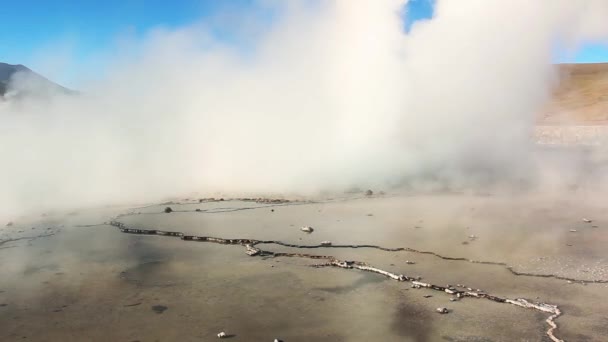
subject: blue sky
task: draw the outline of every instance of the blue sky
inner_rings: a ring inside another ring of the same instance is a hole
[[[84,61],[111,46],[118,37],[126,34],[139,35],[151,28],[160,26],[177,27],[209,17],[227,7],[237,7],[242,10],[257,10],[255,0],[178,0],[174,1],[158,0],[52,0],[16,0],[3,2],[0,13],[0,61],[17,64],[24,64],[36,69],[41,69],[48,76],[69,84],[75,75],[66,72],[62,67],[71,63],[61,59],[71,59],[72,65]],[[557,62],[597,62],[608,61],[608,47],[593,45],[584,48],[574,55],[556,56]],[[415,20],[432,16],[432,0],[411,0],[408,5],[409,19],[406,23],[406,30]],[[57,61],[45,61],[45,54],[48,50],[57,55]],[[59,71],[53,73],[53,68]]]

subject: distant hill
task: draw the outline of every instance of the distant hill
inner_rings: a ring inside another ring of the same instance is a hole
[[[560,82],[558,87],[554,92],[552,101],[548,105],[546,110],[542,112],[539,118],[539,124],[543,125],[562,124],[588,125],[591,124],[608,124],[608,63],[598,63],[594,64],[559,64]]]
[[[12,97],[21,97],[31,95],[37,96],[54,94],[58,93],[63,94],[72,94],[74,92],[51,81],[22,65],[14,65],[0,62],[0,99]]]

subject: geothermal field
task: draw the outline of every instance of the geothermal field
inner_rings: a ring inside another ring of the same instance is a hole
[[[239,341],[362,341],[366,340],[407,341],[601,341],[606,334],[608,275],[606,248],[608,223],[604,204],[597,198],[575,191],[563,198],[465,193],[403,194],[350,194],[335,198],[282,200],[244,199],[176,199],[166,203],[135,207],[100,208],[22,218],[2,229],[0,251],[3,262],[3,276],[0,280],[0,340],[69,341],[95,340],[138,341],[208,341],[222,331]],[[301,227],[313,227],[313,232],[304,232]],[[448,313],[436,312],[443,307]]]
[[[602,0],[508,1],[429,1],[430,15],[414,22],[408,19],[408,1],[251,1],[243,11],[235,0],[225,13],[209,14],[197,22],[131,30],[106,49],[100,47],[72,59],[89,58],[68,74],[78,78],[75,87],[62,87],[24,65],[0,63],[0,341],[113,341],[136,342],[195,341],[441,341],[456,342],[523,341],[608,341],[608,120],[608,63],[560,63],[580,60],[576,50],[588,43],[605,44],[608,38],[608,3]],[[51,49],[37,53],[49,65],[60,65],[63,49],[50,43]]]

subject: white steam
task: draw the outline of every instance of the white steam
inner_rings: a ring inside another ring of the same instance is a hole
[[[50,100],[9,103],[0,103],[0,203],[0,215],[35,209],[157,199],[162,196],[191,192],[307,192],[341,190],[350,186],[385,186],[428,181],[450,186],[466,186],[480,183],[534,178],[535,171],[530,138],[537,112],[543,107],[556,80],[551,62],[556,46],[567,47],[608,38],[608,6],[605,1],[437,0],[433,19],[416,23],[408,35],[403,28],[404,1],[343,1],[264,3],[279,8],[273,24],[231,20],[236,36],[245,42],[236,46],[213,38],[212,29],[203,23],[175,30],[158,29],[148,33],[143,42],[121,46],[128,50],[113,56],[114,61],[104,79],[88,85],[79,96],[59,96]]]

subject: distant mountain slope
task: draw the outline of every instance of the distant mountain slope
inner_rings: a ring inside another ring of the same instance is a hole
[[[608,124],[608,63],[597,63],[595,64],[559,64],[561,80],[559,86],[554,93],[553,98],[547,109],[541,115],[539,124]]]
[[[42,95],[47,95],[55,93],[69,94],[74,92],[57,84],[51,81],[22,65],[14,65],[0,62],[0,98],[3,98],[11,96]]]

